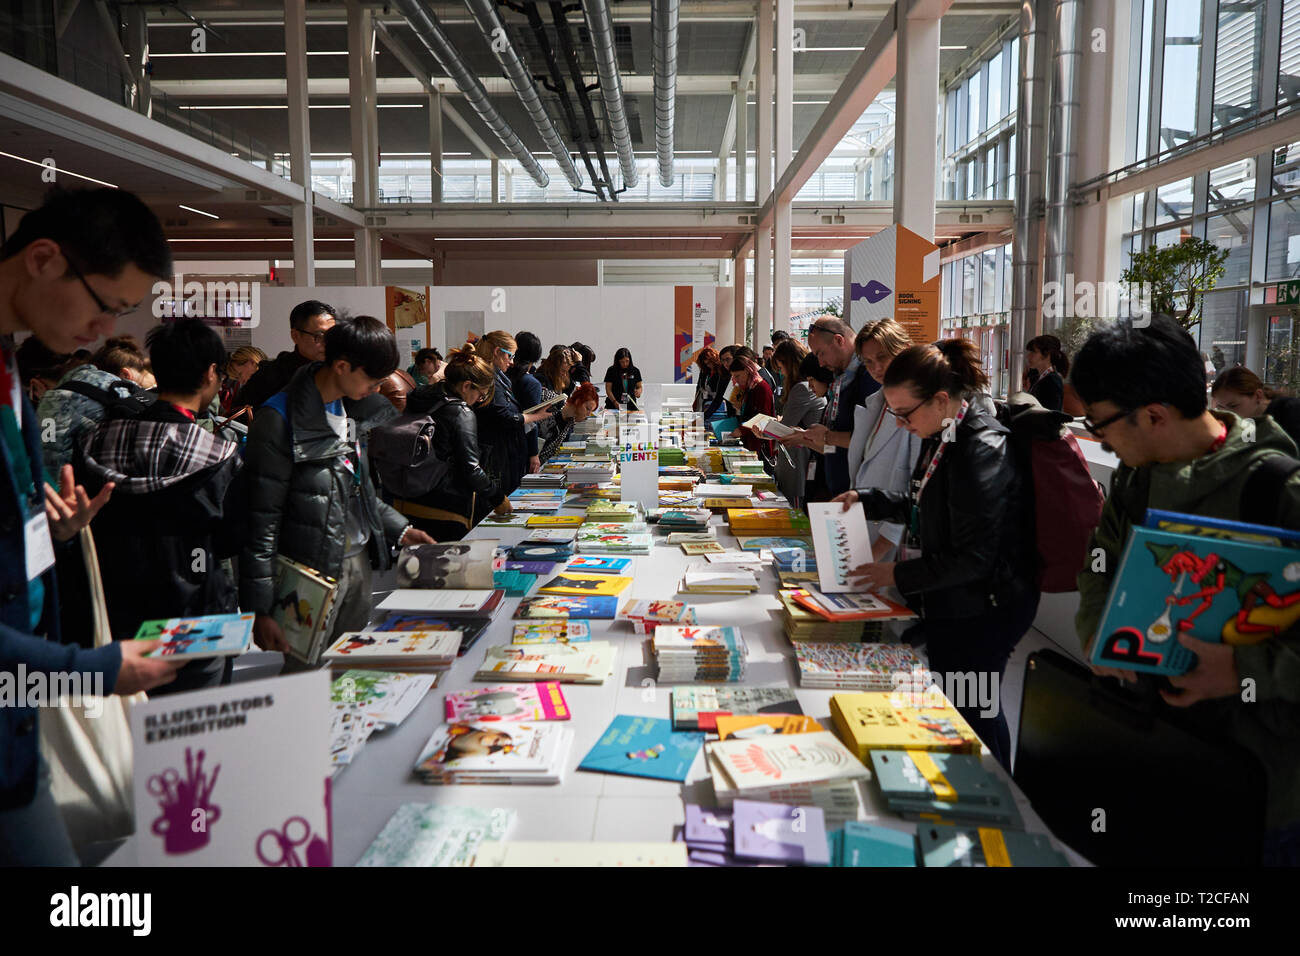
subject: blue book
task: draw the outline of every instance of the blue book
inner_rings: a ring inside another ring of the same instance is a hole
[[[1134,527],[1124,551],[1090,657],[1091,664],[1162,675],[1180,675],[1195,667],[1196,655],[1178,641],[1182,632],[1206,642],[1250,645],[1282,634],[1300,619],[1300,557],[1294,548],[1245,543],[1228,539]]]
[[[839,861],[833,865],[848,867],[917,867],[916,841],[913,834],[857,821],[847,821],[842,832],[842,842],[838,848]]]
[[[740,423],[737,417],[728,417],[710,423],[710,427],[715,437],[720,440],[734,431],[740,428]]]
[[[580,555],[571,559],[564,570],[569,571],[618,575],[625,571],[631,564],[632,558],[595,555]]]
[[[249,650],[253,631],[253,614],[230,613],[183,618],[150,620],[142,622],[135,636],[136,640],[159,640],[163,643],[145,656],[151,657],[184,657],[196,659],[223,656],[237,656]]]
[[[1052,846],[1046,834],[1030,833],[992,828],[975,828],[934,825],[923,825],[918,830],[918,850],[925,867],[1022,867],[1069,866],[1069,860]]]
[[[517,607],[515,613],[515,619],[547,618],[600,619],[613,620],[617,612],[618,597],[612,596],[586,596],[546,594],[523,599]]]
[[[572,545],[562,544],[519,544],[509,549],[508,555],[511,560],[523,562],[549,562],[553,564],[567,560],[573,556],[574,552]]]
[[[1300,531],[1236,521],[1153,509],[1147,509],[1144,527],[1184,534],[1193,534],[1272,546],[1288,545],[1300,547]]]
[[[704,733],[675,731],[670,720],[662,718],[621,715],[615,717],[600,739],[579,764],[578,769],[684,782],[694,761],[702,748],[705,737]]]

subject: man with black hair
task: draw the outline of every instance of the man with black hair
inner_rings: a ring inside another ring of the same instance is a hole
[[[395,339],[384,323],[373,317],[363,316],[332,326],[324,335],[324,360],[300,368],[286,388],[270,398],[257,412],[248,437],[245,453],[250,502],[250,535],[240,559],[240,607],[256,613],[255,641],[266,650],[289,650],[281,628],[272,617],[275,559],[277,553],[314,569],[338,582],[331,637],[366,626],[371,610],[371,569],[387,569],[398,546],[434,542],[378,497],[358,432],[358,411],[400,363]]]
[[[232,492],[240,465],[237,445],[214,436],[195,422],[220,389],[226,358],[221,336],[200,319],[190,318],[154,327],[145,340],[158,386],[158,400],[136,415],[113,408],[74,455],[76,474],[91,494],[112,483],[114,494],[93,521],[113,639],[131,641],[145,620],[237,612],[238,592],[221,562],[237,553],[235,530],[244,526],[247,516]],[[232,657],[198,660],[188,663],[164,692],[185,691],[229,682]]]
[[[62,468],[59,492],[48,485],[41,463],[40,427],[31,404],[22,396],[15,364],[13,335],[28,332],[53,351],[66,354],[112,332],[117,316],[133,310],[149,293],[155,280],[171,275],[172,259],[159,221],[137,197],[123,190],[52,190],[40,207],[26,214],[0,251],[0,674],[7,681],[80,673],[82,680],[101,681],[105,693],[131,694],[172,680],[180,663],[143,657],[157,642],[135,642],[88,650],[61,643],[58,582],[52,566],[55,548],[68,546],[110,497],[107,487],[92,499],[73,483],[71,467]],[[0,707],[0,865],[76,865],[77,859],[49,787],[49,774],[39,756],[37,710],[33,707]]]
[[[1157,314],[1146,328],[1123,322],[1092,335],[1079,352],[1069,377],[1086,409],[1085,427],[1121,459],[1089,548],[1095,557],[1079,575],[1080,604],[1075,625],[1086,655],[1092,648],[1116,570],[1132,527],[1142,522],[1148,508],[1300,529],[1300,464],[1293,460],[1297,447],[1271,419],[1241,419],[1232,413],[1207,409],[1203,364],[1193,339],[1173,320]],[[1186,709],[1207,728],[1224,731],[1262,760],[1268,779],[1265,862],[1300,866],[1300,635],[1293,631],[1252,644],[1207,643],[1180,632],[1177,639],[1197,655],[1197,665],[1184,675],[1168,678],[1175,690],[1160,692],[1168,704]],[[1105,668],[1098,672],[1133,682],[1134,672]],[[1165,795],[1152,793],[1149,798],[1156,803]],[[1242,690],[1254,689],[1247,703]]]
[[[325,358],[324,336],[337,320],[337,313],[329,304],[315,300],[307,300],[294,307],[290,314],[291,337],[295,348],[290,351],[282,351],[273,359],[260,363],[258,369],[240,389],[234,401],[233,407],[251,406],[256,410],[273,395],[285,388],[295,373],[308,363],[321,361]]]

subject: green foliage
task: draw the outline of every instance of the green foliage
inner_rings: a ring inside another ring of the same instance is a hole
[[[1229,253],[1209,241],[1193,237],[1174,245],[1161,247],[1153,246],[1132,256],[1131,266],[1121,274],[1121,281],[1142,285],[1149,295],[1151,312],[1169,314],[1189,331],[1201,322],[1204,293],[1213,289],[1225,270],[1224,265]]]
[[[823,313],[829,315],[843,319],[843,308],[839,297],[834,297],[823,306]]]

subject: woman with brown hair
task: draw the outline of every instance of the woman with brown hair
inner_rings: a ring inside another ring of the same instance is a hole
[[[733,358],[731,369],[731,379],[734,387],[732,395],[739,404],[739,419],[742,426],[732,433],[732,437],[738,437],[745,447],[759,454],[770,464],[773,454],[773,441],[761,438],[750,430],[743,427],[743,423],[757,414],[774,415],[772,388],[760,374],[760,368],[753,358],[737,352]]]
[[[1230,411],[1242,418],[1260,418],[1266,415],[1270,417],[1300,446],[1300,398],[1285,395],[1265,385],[1254,372],[1241,365],[1223,370],[1215,379],[1211,388],[1211,399],[1217,408]]]
[[[572,365],[570,348],[562,345],[554,345],[533,374],[540,384],[553,392],[568,394],[572,391],[569,372]]]
[[[484,515],[503,498],[518,488],[523,475],[530,470],[526,426],[522,411],[515,398],[507,372],[512,366],[517,346],[514,336],[504,331],[491,331],[480,337],[473,347],[474,351],[494,372],[494,386],[491,400],[476,409],[481,461],[485,470],[495,481],[497,488],[497,501],[480,501],[477,509],[476,520]]]
[[[725,399],[726,387],[729,380],[728,372],[723,366],[719,352],[711,346],[706,346],[697,353],[695,363],[697,370],[697,387],[691,411],[703,413],[706,425],[711,420],[718,417],[720,409],[725,416]]]

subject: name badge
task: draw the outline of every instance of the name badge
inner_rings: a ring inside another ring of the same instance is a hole
[[[47,518],[43,510],[28,518],[25,524],[25,557],[28,581],[33,580],[51,568],[55,562],[55,555]]]

